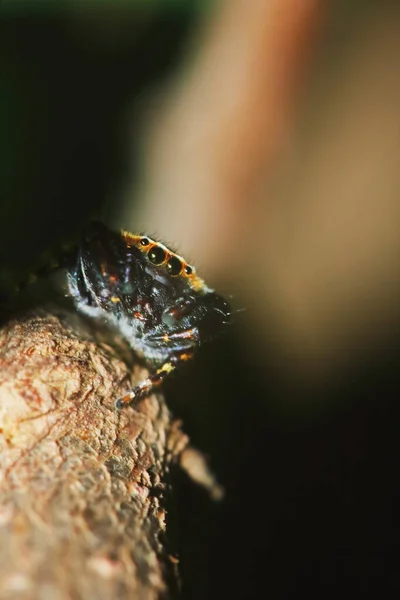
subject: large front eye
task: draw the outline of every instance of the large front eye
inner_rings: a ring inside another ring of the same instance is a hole
[[[175,276],[179,275],[182,269],[182,264],[180,260],[176,257],[172,256],[168,261],[166,265],[167,271],[171,274],[169,275]]]
[[[154,245],[151,249],[148,254],[149,261],[153,263],[153,264],[158,265],[162,264],[165,260],[166,254],[165,256],[165,252],[160,246]]]

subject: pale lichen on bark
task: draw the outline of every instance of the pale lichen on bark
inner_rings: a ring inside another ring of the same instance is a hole
[[[93,338],[84,325],[71,326],[75,315],[61,309],[47,313],[34,313],[9,321],[0,332],[0,598],[158,598],[168,594],[166,574],[176,561],[168,553],[164,538],[166,526],[165,495],[168,470],[187,446],[188,440],[172,417],[161,395],[151,395],[134,408],[116,412],[114,402],[131,384],[131,368],[116,349]],[[134,379],[145,377],[145,368],[135,365]]]

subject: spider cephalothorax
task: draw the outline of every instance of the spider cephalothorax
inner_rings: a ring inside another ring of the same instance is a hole
[[[78,309],[91,316],[105,318],[115,324],[136,352],[142,355],[153,368],[152,374],[117,402],[118,407],[145,397],[154,385],[160,384],[166,375],[174,369],[177,363],[192,358],[194,349],[205,341],[212,339],[229,320],[230,310],[228,302],[212,290],[197,275],[194,268],[181,257],[162,244],[144,235],[137,235],[126,232],[115,232],[96,222],[85,236],[79,248],[76,263],[68,272],[68,286]]]

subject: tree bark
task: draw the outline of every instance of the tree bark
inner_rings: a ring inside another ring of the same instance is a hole
[[[166,495],[169,469],[188,445],[188,440],[172,417],[161,395],[151,395],[136,406],[116,412],[114,401],[130,387],[132,369],[122,347],[113,347],[102,341],[72,312],[60,308],[47,312],[33,312],[7,323],[0,333],[0,598],[102,599],[109,598],[152,599],[170,595],[169,582],[177,578],[177,559],[169,554],[165,539],[166,525]],[[217,494],[218,489],[204,467],[204,475],[193,475]],[[187,470],[197,471],[199,455],[186,454]],[[134,382],[146,376],[146,369],[135,364]]]

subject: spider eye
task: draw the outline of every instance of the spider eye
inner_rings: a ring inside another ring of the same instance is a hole
[[[161,247],[156,245],[152,247],[148,254],[149,261],[156,265],[159,265],[163,263],[166,257],[165,252]]]
[[[140,243],[142,246],[146,246],[150,243],[148,238],[144,237],[142,239],[141,237]]]
[[[179,275],[182,269],[182,264],[180,260],[176,257],[172,256],[168,261],[166,266],[167,270],[170,274],[170,275],[175,276]]]
[[[185,272],[187,275],[191,275],[193,271],[193,268],[191,266],[187,265],[185,268]]]

